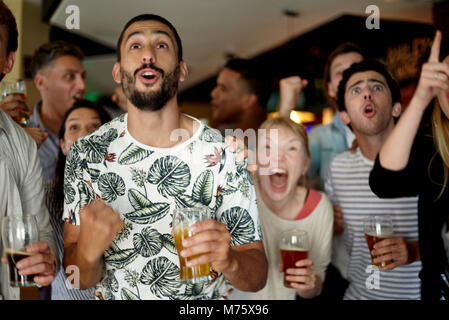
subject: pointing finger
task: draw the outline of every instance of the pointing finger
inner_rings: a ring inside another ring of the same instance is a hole
[[[437,30],[431,49],[429,60],[429,62],[439,62],[440,49],[442,36],[441,31]]]

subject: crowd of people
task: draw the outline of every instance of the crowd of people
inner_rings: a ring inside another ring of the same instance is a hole
[[[281,79],[277,118],[267,119],[266,106],[271,94],[271,83],[251,60],[232,58],[218,74],[216,86],[210,93],[215,128],[179,111],[177,97],[179,84],[187,79],[189,72],[183,57],[182,41],[175,27],[162,16],[143,14],[130,19],[117,39],[117,60],[112,69],[113,80],[119,85],[111,100],[120,108],[84,100],[85,86],[84,53],[76,45],[63,41],[48,42],[35,51],[31,66],[34,83],[42,98],[32,109],[28,127],[17,126],[10,116],[17,107],[27,107],[24,96],[11,94],[0,101],[0,224],[7,215],[36,215],[40,233],[40,241],[25,249],[32,255],[16,264],[21,275],[33,275],[41,300],[200,299],[313,300],[449,300],[449,212],[446,208],[449,203],[449,57],[441,54],[442,33],[437,31],[415,92],[408,106],[401,105],[400,88],[383,63],[367,57],[361,48],[351,43],[341,44],[329,55],[324,69],[323,88],[334,110],[332,123],[316,126],[308,135],[304,126],[291,120],[290,115],[309,80],[299,75]],[[0,79],[10,72],[14,64],[18,33],[14,15],[0,0]],[[178,253],[175,248],[172,227],[173,209],[196,206],[209,207],[213,218],[195,224],[189,229],[192,236],[183,240],[183,250]],[[279,249],[280,234],[291,229],[306,231],[309,239],[308,257],[295,262],[295,268],[284,268]],[[378,242],[368,249],[362,221],[369,216],[391,217],[395,234]],[[179,255],[188,259],[188,267],[209,262],[212,275],[210,281],[191,285],[179,282]],[[3,257],[0,272],[0,299],[17,300],[21,295],[19,288],[10,286],[7,257]],[[233,130],[266,132],[258,136],[254,151],[244,140],[232,138]],[[377,269],[380,285],[369,287],[367,269],[373,264],[381,264]],[[77,280],[73,284],[68,277],[74,265],[77,270]]]

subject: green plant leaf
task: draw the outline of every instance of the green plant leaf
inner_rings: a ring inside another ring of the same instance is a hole
[[[63,187],[64,193],[64,201],[66,204],[70,204],[75,200],[76,192],[72,186],[64,183]]]
[[[223,201],[223,196],[221,193],[217,198],[216,196],[216,201],[215,206],[213,212],[217,212],[221,205],[222,205]]]
[[[204,127],[203,131],[201,134],[199,139],[203,141],[210,142],[224,142],[224,139],[220,132],[218,130],[210,128],[211,127]]]
[[[108,290],[115,292],[118,292],[119,286],[118,282],[115,276],[115,270],[108,270],[106,271],[106,275],[104,278],[102,282],[103,287]]]
[[[144,187],[146,180],[146,174],[144,170],[131,167],[130,169],[131,173],[131,178],[134,183],[139,187]]]
[[[231,235],[231,245],[238,245],[250,243],[254,241],[254,235],[255,229],[254,222],[252,218],[246,209],[239,207],[234,207],[223,212],[220,217],[220,222],[223,222],[226,226]]]
[[[118,135],[116,129],[112,128],[100,136],[94,134],[84,139],[80,140],[80,146],[81,150],[85,153],[87,161],[90,163],[99,163],[103,162],[106,156],[110,143],[116,139]]]
[[[101,136],[101,140],[109,144],[115,140],[118,136],[117,130],[115,128],[111,128]]]
[[[81,140],[81,147],[86,156],[86,158],[89,163],[101,163],[104,159],[106,155],[109,144],[101,140],[100,136],[93,135],[85,139]]]
[[[76,152],[76,149],[72,148],[68,154],[66,160],[65,168],[64,170],[64,174],[65,182],[68,183],[72,183],[76,181],[77,180],[82,180],[83,178],[83,169],[87,168],[85,161],[83,161],[80,157],[78,152]]]
[[[161,234],[157,230],[150,227],[146,227],[139,233],[134,234],[133,239],[134,248],[138,251],[140,255],[147,258],[148,257],[157,255],[161,251],[163,247],[163,243],[161,238]]]
[[[214,179],[212,171],[209,169],[200,174],[195,183],[193,187],[193,191],[192,193],[193,199],[207,206],[209,205],[212,199],[213,195],[213,187]]]
[[[128,198],[131,204],[135,210],[138,210],[151,206],[151,202],[141,193],[138,190],[131,188],[128,191]]]
[[[220,174],[223,169],[226,163],[226,151],[224,150],[222,150],[221,157],[219,172]]]
[[[170,206],[168,203],[151,203],[147,206],[132,212],[125,214],[125,217],[133,222],[140,224],[151,224],[161,219],[166,215],[169,210]]]
[[[170,235],[172,234],[162,234],[161,237],[162,242],[165,248],[170,252],[176,255],[178,255],[177,250],[175,245],[173,236]]]
[[[141,300],[138,296],[128,289],[126,288],[122,288],[121,292],[121,296],[122,300]]]
[[[150,168],[148,174],[148,182],[152,184],[156,184],[158,192],[165,197],[174,196],[184,193],[185,189],[190,183],[191,174],[188,165],[180,159],[174,156],[167,156],[162,158],[157,159]]]
[[[159,298],[173,298],[178,292],[182,284],[179,280],[179,267],[165,257],[161,256],[153,259],[148,262],[142,270],[140,279],[141,283],[150,286],[150,291]]]
[[[115,249],[109,248],[105,253],[105,261],[109,264],[119,269],[124,267],[128,265],[134,261],[138,256],[138,252],[134,249],[128,249],[120,250],[116,248]]]
[[[198,201],[197,201],[190,196],[186,194],[179,194],[179,195],[175,197],[175,200],[177,207],[181,208],[186,207],[194,207],[199,206],[197,205],[201,203]]]
[[[186,285],[185,294],[189,296],[197,296],[201,295],[204,287],[204,283],[197,283],[195,284],[188,284]]]
[[[101,193],[102,199],[107,202],[111,202],[116,200],[118,196],[124,195],[126,189],[124,181],[120,176],[114,173],[110,172],[104,174],[99,177],[98,182],[98,187]]]
[[[92,183],[97,183],[98,181],[98,179],[100,175],[100,170],[95,169],[91,168],[88,168],[88,170]]]
[[[118,163],[122,165],[128,165],[137,163],[151,155],[154,151],[149,151],[141,148],[133,143],[131,143],[121,154],[118,159]]]
[[[84,181],[80,181],[77,186],[80,198],[80,209],[81,209],[96,199],[95,194],[93,190],[89,185],[89,184]]]

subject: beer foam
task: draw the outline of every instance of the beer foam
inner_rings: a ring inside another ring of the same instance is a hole
[[[393,230],[383,230],[385,231],[380,234],[375,233],[377,232],[365,232],[366,235],[378,238],[390,238],[394,236],[394,234]]]
[[[29,253],[24,251],[14,250],[15,249],[6,248],[5,251],[6,254],[11,254],[9,255],[17,254],[22,255],[29,256],[33,255],[33,253]]]
[[[308,249],[295,247],[286,245],[284,245],[280,247],[280,250],[291,251],[308,251]]]

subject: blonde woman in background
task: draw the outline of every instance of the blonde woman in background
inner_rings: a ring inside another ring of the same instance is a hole
[[[310,299],[319,295],[321,291],[326,269],[331,257],[331,246],[333,226],[333,210],[330,202],[324,193],[310,189],[308,185],[307,171],[310,163],[307,134],[304,127],[295,123],[289,119],[283,117],[266,120],[259,129],[266,130],[267,134],[266,139],[259,138],[258,145],[259,152],[266,152],[267,163],[261,163],[258,156],[258,171],[254,174],[261,228],[263,235],[263,242],[269,266],[267,282],[263,289],[255,293],[237,292],[230,298],[290,300],[295,299],[297,295],[302,298]],[[284,287],[282,267],[279,245],[280,236],[282,232],[291,229],[299,229],[304,230],[308,233],[309,249],[308,259],[301,260],[296,262],[296,268],[285,270],[288,276],[286,280],[292,282],[292,288]],[[277,130],[277,136],[272,133]]]

